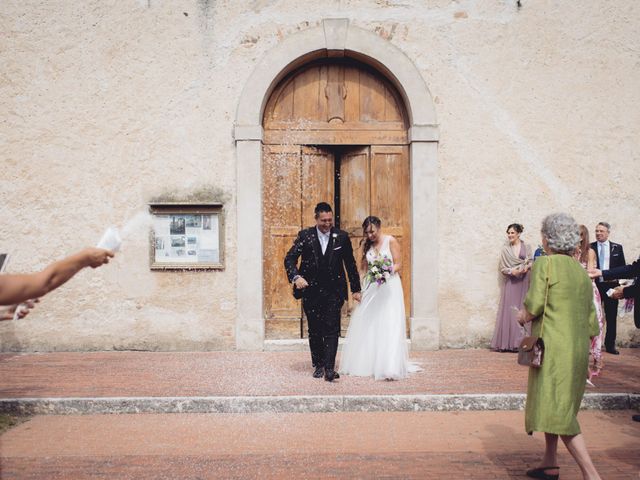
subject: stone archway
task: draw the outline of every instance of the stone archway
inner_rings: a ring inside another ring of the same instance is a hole
[[[318,58],[346,56],[370,65],[385,75],[394,85],[403,98],[409,117],[409,134],[411,165],[412,243],[412,297],[411,327],[412,349],[438,349],[440,329],[437,300],[437,270],[438,262],[437,239],[437,153],[438,130],[432,98],[418,70],[404,54],[391,44],[373,33],[350,25],[347,19],[329,19],[322,22],[322,26],[304,31],[288,37],[263,57],[244,87],[237,110],[234,133],[236,145],[237,177],[237,265],[238,271],[237,296],[236,347],[243,350],[260,350],[264,347],[262,243],[261,164],[263,132],[261,124],[266,102],[274,88],[286,74],[301,65]]]

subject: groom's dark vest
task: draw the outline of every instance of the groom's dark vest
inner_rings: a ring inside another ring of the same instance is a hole
[[[321,256],[319,256],[317,278],[318,286],[323,290],[330,290],[335,288],[335,285],[332,284],[328,260],[329,248],[328,244],[324,256],[320,250]]]

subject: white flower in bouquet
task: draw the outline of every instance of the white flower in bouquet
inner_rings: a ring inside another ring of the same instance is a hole
[[[393,274],[393,264],[390,258],[385,255],[379,255],[373,262],[369,262],[369,267],[365,278],[371,283],[376,283],[381,285],[387,281]]]

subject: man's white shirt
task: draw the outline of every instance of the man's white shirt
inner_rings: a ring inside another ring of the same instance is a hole
[[[321,246],[322,254],[324,255],[326,251],[329,242],[330,236],[330,231],[325,234],[317,227],[316,227],[318,238]]]

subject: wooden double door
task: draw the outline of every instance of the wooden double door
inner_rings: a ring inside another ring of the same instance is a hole
[[[336,226],[349,233],[357,262],[361,258],[362,222],[368,215],[374,215],[382,219],[383,231],[396,237],[401,243],[403,268],[401,273],[406,311],[410,315],[411,267],[410,190],[408,145],[328,146],[288,145],[279,144],[263,146],[263,251],[265,334],[267,339],[306,338],[307,328],[300,302],[293,298],[283,264],[284,257],[291,246],[299,230],[315,224],[314,207],[320,200],[332,203]],[[349,315],[354,302],[350,299],[343,309],[342,328],[344,334],[348,325]]]

